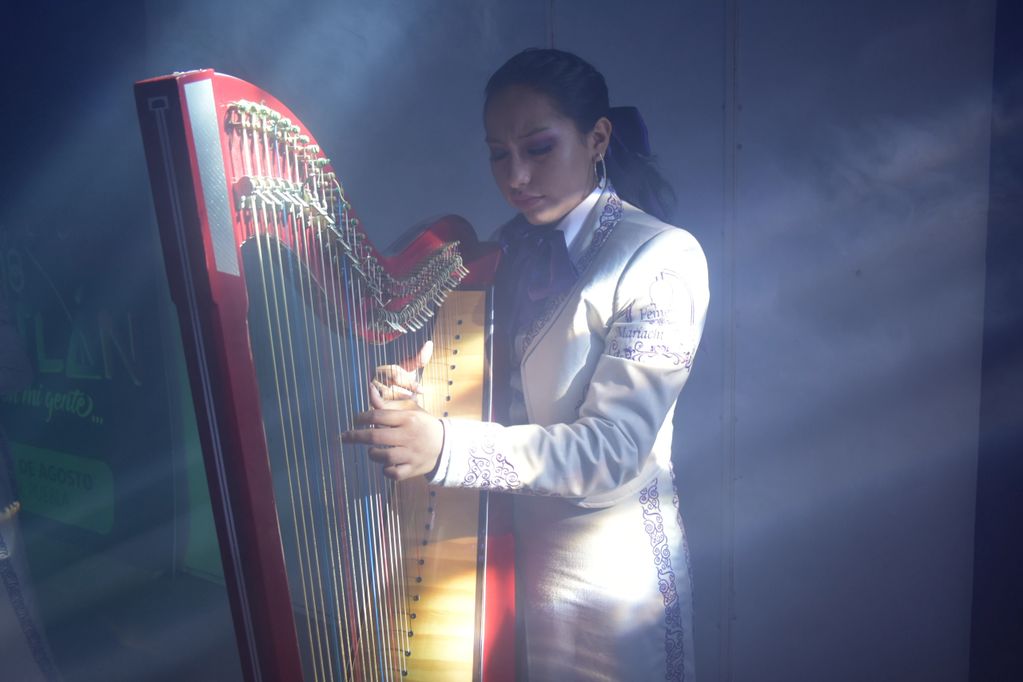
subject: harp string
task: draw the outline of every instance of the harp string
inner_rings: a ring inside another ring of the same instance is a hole
[[[330,620],[339,623],[333,632],[334,650],[342,658],[345,678],[352,678],[349,643],[359,647],[360,639],[352,636],[361,631],[359,627],[352,628],[351,609],[346,608],[345,596],[359,596],[359,589],[352,589],[352,574],[343,563],[345,548],[344,538],[353,538],[350,527],[339,530],[342,519],[350,519],[352,515],[344,511],[338,513],[338,506],[345,507],[351,498],[345,491],[344,482],[347,478],[344,455],[338,457],[339,468],[335,472],[334,461],[341,448],[337,436],[342,429],[341,420],[335,417],[335,429],[327,435],[317,456],[321,458],[325,470],[320,478],[324,491],[323,514],[327,538],[325,544],[332,545],[329,554],[330,560],[324,590],[333,596],[326,599],[334,610]],[[337,369],[351,364],[345,362],[343,357],[339,357],[333,344],[327,344],[333,373],[328,375],[322,367],[316,373],[319,377],[332,376],[338,384],[332,385],[318,385],[313,393],[320,396],[330,393],[334,395],[347,393],[344,372],[338,373]],[[335,303],[332,311],[328,305],[324,313],[328,315],[340,309],[337,305],[336,286],[330,297]],[[320,272],[324,282],[333,283],[329,268],[321,267]],[[310,244],[308,229],[302,232],[304,247],[309,255]],[[311,296],[315,296],[314,287],[308,289]],[[320,353],[314,351],[315,358],[321,358]],[[347,587],[342,583],[342,579],[349,581]],[[337,538],[336,545],[331,538]]]
[[[366,514],[366,469],[361,448],[351,447],[347,456],[353,465],[354,477],[346,483],[351,491],[353,500],[352,517],[355,522],[352,553],[358,584],[356,605],[359,622],[358,631],[355,635],[355,642],[359,649],[362,674],[375,676],[372,655],[376,648],[369,621],[371,586],[371,578],[368,565],[368,520]],[[354,415],[365,402],[364,388],[357,375],[363,363],[359,358],[359,348],[356,342],[356,326],[364,323],[357,312],[357,303],[361,298],[361,289],[350,262],[346,259],[343,264],[346,322],[344,326],[345,337],[348,342],[349,367],[353,368],[350,383],[350,401],[345,423],[351,425],[354,420]]]
[[[349,496],[344,493],[343,482],[346,478],[346,462],[339,440],[327,443],[327,474],[324,478],[329,484],[331,493],[327,507],[327,518],[333,521],[333,534],[334,542],[331,553],[331,564],[335,586],[335,610],[336,628],[343,665],[342,672],[344,679],[352,679],[352,657],[346,643],[348,639],[345,634],[352,631],[351,611],[346,606],[350,595],[354,597],[352,570],[344,560],[344,548],[352,534],[350,523]],[[328,344],[329,371],[326,376],[336,377],[339,383],[331,393],[334,404],[333,433],[338,434],[344,429],[342,399],[350,391],[345,373],[341,371],[343,358],[339,354],[339,348],[333,344]],[[328,328],[340,329],[341,321],[338,315],[341,305],[336,278],[326,277],[325,299],[327,304],[324,312]],[[321,272],[329,272],[328,264],[335,261],[333,243],[325,239],[319,252]],[[321,191],[318,184],[314,183],[314,193]]]
[[[295,271],[289,272],[284,263],[282,224],[285,232],[290,224],[293,235],[302,229],[297,214],[282,204],[278,210],[260,197],[255,214],[258,218],[256,242],[260,252],[258,256],[266,301],[268,327],[266,331],[271,344],[272,363],[283,437],[281,447],[284,458],[291,504],[293,530],[298,550],[296,554],[305,623],[312,644],[311,663],[314,679],[326,679],[329,651],[325,653],[325,634],[322,630],[318,613],[324,610],[322,591],[317,596],[315,572],[319,565],[315,552],[317,544],[309,542],[310,527],[315,528],[315,520],[306,514],[313,508],[305,502],[310,497],[307,440],[301,419],[296,419],[299,398],[294,341],[291,337],[290,311],[283,293],[288,284],[295,284]],[[263,154],[254,154],[256,173],[260,173],[265,163],[268,168],[273,159],[280,166],[279,150],[275,139],[275,154],[270,154],[266,127],[261,127]],[[304,300],[309,298],[306,290],[307,278],[298,276],[299,289]],[[305,317],[306,339],[315,338],[310,332],[308,321],[308,303],[301,310]],[[275,238],[268,242],[269,249],[264,252],[261,234],[272,234]],[[291,244],[296,245],[297,241],[292,237]]]
[[[251,235],[255,235],[266,325],[263,336],[269,344],[276,403],[281,408],[277,412],[281,436],[280,453],[283,458],[289,493],[285,499],[291,506],[292,537],[296,539],[299,551],[295,555],[299,568],[300,593],[307,629],[314,631],[309,625],[310,604],[306,573],[307,558],[301,550],[306,543],[300,542],[305,530],[305,518],[302,510],[300,482],[296,480],[298,471],[294,424],[293,393],[290,387],[287,349],[289,345],[284,335],[289,330],[282,320],[286,318],[286,310],[282,297],[284,268],[274,266],[281,263],[280,240],[266,241],[261,236],[273,233],[269,217],[271,209],[263,197],[254,197],[250,205]],[[253,154],[255,147],[255,127],[244,125],[241,129],[241,151],[244,175],[251,177],[254,171],[253,156],[256,170],[262,167],[259,154]],[[253,130],[253,138],[250,144],[248,130]],[[277,248],[275,260],[272,248],[275,244]],[[273,418],[273,414],[267,414],[265,418]]]
[[[389,313],[387,295],[417,305],[429,267],[406,275],[410,283],[398,283],[374,260],[340,187],[315,147],[300,139],[297,126],[259,105],[245,104],[229,115],[238,119],[228,140],[236,177],[247,180],[245,199],[239,199],[248,240],[254,241],[261,296],[249,303],[259,307],[267,328],[260,330],[268,349],[268,401],[278,407],[263,418],[280,432],[272,444],[280,522],[290,528],[284,540],[296,623],[301,623],[306,673],[311,679],[391,680],[404,673],[414,645],[415,615],[422,577],[423,549],[431,537],[436,502],[423,485],[396,484],[368,459],[364,447],[341,446],[339,435],[353,425],[355,415],[370,407],[368,381],[374,368],[419,354],[419,339],[409,332],[397,338],[388,359],[378,335],[396,320],[414,319],[423,312],[413,308],[406,318]],[[427,393],[413,397],[435,415],[443,414],[451,350],[446,344],[458,335],[453,319],[434,329],[435,357],[421,372]]]
[[[325,512],[330,506],[329,499],[332,495],[322,469],[329,465],[330,454],[327,439],[327,424],[324,398],[331,389],[324,382],[324,371],[319,345],[319,336],[314,312],[317,302],[316,283],[306,271],[301,271],[300,290],[303,301],[301,308],[308,367],[313,386],[309,398],[315,420],[315,448],[312,453],[313,461],[304,463],[310,487],[318,492],[320,505]],[[314,577],[319,603],[320,616],[316,619],[318,627],[323,627],[326,646],[324,653],[324,669],[332,672],[341,656],[339,634],[334,628],[335,590],[333,569],[330,561],[325,566],[320,554],[324,552],[329,561],[333,555],[333,538],[330,515],[323,513],[317,519],[317,531],[313,548],[316,572]],[[289,203],[290,220],[293,227],[292,239],[307,260],[312,256],[305,214]]]
[[[326,575],[320,574],[321,598],[325,604],[323,618],[325,625],[330,628],[331,652],[341,665],[341,675],[350,680],[351,664],[345,645],[344,633],[349,630],[346,612],[343,607],[343,596],[346,590],[340,580],[342,576],[339,563],[342,552],[336,514],[337,491],[333,469],[334,454],[340,449],[340,443],[331,437],[331,420],[327,412],[328,401],[323,396],[336,395],[339,387],[324,381],[325,377],[336,377],[334,370],[338,363],[334,356],[333,344],[326,344],[332,370],[329,375],[322,363],[323,353],[319,347],[319,336],[315,331],[316,317],[309,315],[319,301],[314,283],[310,277],[307,289],[309,300],[304,307],[313,333],[306,335],[313,340],[311,354],[316,363],[310,362],[315,380],[313,399],[318,406],[319,451],[315,454],[324,470],[319,475],[323,509],[322,520],[324,528],[318,541],[326,548],[328,559]],[[296,216],[300,225],[299,235],[307,258],[313,261],[315,240],[310,241],[310,228],[304,212],[299,211]],[[309,177],[303,177],[296,154],[294,178],[305,183]],[[332,680],[336,663],[329,666]],[[329,315],[330,309],[321,307],[323,315]],[[321,273],[330,272],[321,265]],[[335,423],[333,434],[338,433]],[[322,278],[325,283],[330,279]]]
[[[344,666],[342,672],[346,680],[351,678],[352,664],[345,642],[345,633],[351,631],[350,611],[346,607],[348,596],[352,591],[352,574],[344,560],[343,548],[351,533],[351,528],[345,526],[345,520],[350,518],[346,508],[349,498],[339,486],[339,482],[345,479],[345,458],[341,452],[340,442],[335,442],[333,449],[328,442],[327,477],[332,492],[327,509],[327,516],[334,521],[334,546],[331,553],[331,565],[335,572],[334,579],[337,585],[335,593],[335,606],[338,637],[343,639],[340,646]],[[340,383],[332,393],[334,404],[334,432],[339,434],[343,426],[341,420],[342,410],[340,397],[346,394],[348,389],[344,374],[339,371],[342,366],[335,345],[328,344],[329,376],[338,377]],[[335,278],[326,278],[327,285],[326,296],[327,304],[325,312],[328,328],[340,328],[338,290]],[[333,260],[333,246],[328,240],[320,251],[320,271],[328,272],[327,264]]]
[[[315,522],[309,494],[308,468],[306,460],[304,427],[299,412],[301,400],[291,322],[292,314],[285,293],[290,283],[285,263],[284,237],[281,233],[278,210],[264,210],[263,216],[270,215],[269,227],[273,236],[271,252],[271,288],[275,301],[275,330],[280,334],[279,349],[284,385],[282,391],[286,401],[280,405],[288,417],[282,447],[286,454],[290,449],[291,455],[287,460],[292,508],[296,510],[293,519],[297,549],[296,555],[305,623],[310,641],[312,665],[318,680],[321,676],[323,665],[323,636],[315,609],[314,544],[310,540]],[[257,164],[257,173],[261,164]]]
[[[361,568],[364,575],[364,631],[367,641],[364,649],[368,662],[367,672],[371,673],[372,679],[387,679],[389,670],[394,670],[390,656],[389,638],[391,627],[385,620],[386,612],[381,610],[380,605],[386,596],[384,567],[381,563],[381,500],[382,488],[380,470],[368,461],[363,447],[357,447],[354,458],[361,502],[360,527]],[[375,308],[362,305],[372,293],[367,289],[378,286],[366,257],[368,253],[352,228],[351,242],[354,246],[356,262],[365,264],[368,278],[353,271],[354,267],[350,263],[347,271],[351,278],[346,288],[351,292],[349,303],[352,321],[346,330],[354,360],[350,365],[363,370],[352,377],[354,404],[354,411],[361,411],[369,407],[367,382],[371,365],[375,362],[376,351],[357,330],[371,330],[376,321]],[[349,421],[353,420],[354,414],[350,414]]]
[[[289,287],[298,292],[303,304],[291,311],[288,298],[284,300],[282,326],[287,332],[284,349],[288,357],[291,384],[291,411],[297,415],[292,419],[297,431],[293,437],[297,447],[299,506],[302,511],[303,532],[301,536],[305,559],[304,579],[308,584],[306,619],[314,644],[313,666],[317,679],[325,677],[329,662],[329,644],[323,620],[324,609],[319,553],[320,543],[319,521],[315,514],[315,482],[310,471],[310,440],[317,441],[308,431],[309,425],[298,410],[307,411],[310,399],[315,414],[317,391],[301,392],[302,376],[315,376],[314,372],[300,372],[302,346],[296,342],[292,330],[301,322],[299,338],[305,340],[305,368],[316,369],[309,352],[310,333],[308,322],[308,298],[306,290],[309,278],[304,270],[294,267],[286,268],[282,243],[288,243],[299,257],[303,256],[293,202],[282,202],[271,212],[283,291]],[[257,154],[257,173],[270,172],[271,162],[268,127],[264,125],[261,130],[263,154]],[[286,171],[283,179],[290,179]]]

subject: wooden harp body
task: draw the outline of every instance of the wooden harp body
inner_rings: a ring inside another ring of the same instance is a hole
[[[411,355],[428,333],[436,349],[423,374],[425,409],[435,414],[489,419],[490,278],[498,258],[493,248],[477,243],[470,225],[455,217],[442,219],[411,240],[401,253],[386,257],[372,245],[314,137],[282,103],[246,82],[205,69],[136,83],[136,98],[170,289],[177,309],[238,642],[246,678],[257,680],[433,680],[510,679],[514,673],[510,617],[513,600],[509,550],[498,541],[488,542],[487,494],[429,488],[424,481],[389,482],[360,451],[340,444],[340,435],[367,403],[367,383],[374,367],[393,361],[396,347]]]

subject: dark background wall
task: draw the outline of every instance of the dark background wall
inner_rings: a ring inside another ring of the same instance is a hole
[[[130,91],[133,80],[207,65],[258,84],[293,108],[329,152],[365,222],[381,244],[432,214],[462,213],[485,234],[509,216],[487,174],[480,111],[482,85],[495,67],[521,47],[550,44],[582,54],[606,74],[614,104],[637,104],[647,118],[654,147],[680,198],[676,221],[701,239],[712,267],[712,305],[703,347],[678,409],[676,466],[692,548],[697,594],[697,666],[702,680],[965,680],[969,675],[971,627],[993,645],[974,649],[975,670],[1018,643],[1019,613],[996,606],[1014,581],[1005,559],[1004,519],[1018,517],[1019,477],[1007,477],[1019,440],[1018,265],[1020,253],[1014,195],[1019,144],[1018,79],[1010,11],[992,1],[822,2],[543,0],[516,2],[453,0],[75,3],[49,1],[7,7],[2,28],[4,160],[0,166],[0,248],[4,290],[13,303],[36,370],[35,392],[7,398],[0,408],[32,501],[23,519],[36,597],[66,679],[228,679],[237,672],[186,392]],[[85,492],[38,474],[54,464],[95,481]],[[79,393],[91,401],[89,410],[50,412],[46,397]],[[983,542],[974,565],[974,523]],[[988,227],[989,200],[1001,210]]]

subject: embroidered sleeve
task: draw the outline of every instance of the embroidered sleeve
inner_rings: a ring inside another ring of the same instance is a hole
[[[445,441],[437,471],[431,482],[445,482],[450,486],[492,490],[516,491],[523,486],[519,473],[502,450],[501,444],[504,427],[491,423],[444,419]]]

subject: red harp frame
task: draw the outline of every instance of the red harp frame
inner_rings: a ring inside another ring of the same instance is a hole
[[[248,332],[248,303],[242,249],[248,227],[239,212],[231,155],[226,139],[231,104],[243,101],[259,103],[289,118],[296,133],[316,145],[312,135],[285,105],[253,85],[208,69],[141,81],[135,85],[136,100],[172,299],[177,307],[218,536],[243,668],[247,680],[293,680],[303,678],[302,656],[288,589],[288,577],[277,512],[257,380]],[[494,524],[485,493],[480,504],[480,559],[486,558],[485,570],[479,574],[473,679],[508,680],[514,676],[512,547],[507,522]],[[459,218],[446,218],[426,229],[399,255],[386,258],[365,239],[366,250],[389,272],[403,275],[446,244],[458,242],[467,271],[460,288],[483,288],[496,266],[497,254],[492,247],[478,243],[470,226]]]

